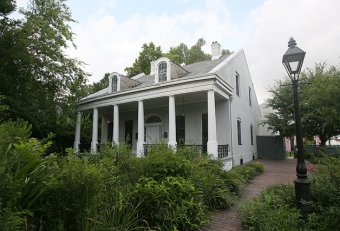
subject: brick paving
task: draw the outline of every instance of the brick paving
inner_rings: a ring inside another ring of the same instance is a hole
[[[242,231],[242,227],[240,221],[237,216],[237,210],[240,205],[245,201],[254,197],[258,195],[263,191],[269,186],[275,184],[292,184],[296,178],[295,170],[296,166],[296,159],[288,159],[286,160],[255,160],[264,163],[264,173],[257,177],[252,180],[246,187],[236,205],[228,210],[223,211],[219,211],[214,214],[212,218],[212,223],[200,229],[202,231]]]

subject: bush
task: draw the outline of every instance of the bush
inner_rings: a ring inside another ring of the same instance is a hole
[[[166,177],[179,177],[188,178],[190,175],[192,170],[192,166],[189,160],[185,159],[181,156],[178,155],[164,145],[159,145],[155,147],[157,148],[152,148],[148,154],[148,155],[140,159],[140,170],[139,174],[145,177],[150,177],[156,180],[156,181],[164,179]]]
[[[46,228],[54,230],[84,230],[87,225],[91,205],[96,203],[96,195],[101,191],[103,182],[103,177],[100,171],[96,166],[85,159],[81,159],[74,157],[68,157],[63,159],[59,167],[60,170],[55,172],[54,178],[49,181],[49,190],[43,195],[42,214],[42,219],[49,221],[46,225]]]
[[[183,177],[165,177],[162,181],[158,182],[151,178],[142,177],[133,190],[134,200],[135,203],[140,203],[139,209],[141,213],[151,229],[164,230],[192,230],[196,229],[203,224],[207,222],[207,217],[205,214],[205,206],[202,199],[202,192],[196,189],[190,181],[182,178]]]
[[[243,226],[249,230],[302,230],[337,230],[340,225],[340,160],[325,156],[321,158],[314,159],[315,163],[320,163],[314,168],[315,172],[311,175],[311,200],[309,203],[309,213],[306,221],[302,220],[300,212],[296,207],[294,191],[294,187],[290,185],[284,186],[274,186],[269,188],[258,197],[243,205],[240,210]]]
[[[16,120],[18,121],[10,121],[4,122],[0,124],[0,149],[4,151],[7,149],[10,144],[14,144],[20,142],[20,141],[24,142],[28,140],[31,134],[31,127],[33,126],[29,125],[26,121],[20,120]]]
[[[236,194],[230,191],[227,183],[222,176],[226,172],[222,169],[222,165],[219,161],[211,160],[205,158],[196,162],[193,167],[194,169],[190,179],[192,181],[196,188],[203,192],[203,200],[208,209],[225,209],[230,207],[233,205],[236,198]]]
[[[240,208],[239,212],[241,216],[242,220],[242,224],[246,230],[299,230],[300,220],[299,221],[300,214],[298,209],[294,205],[294,188],[291,186],[273,186],[268,188],[265,192],[261,193],[259,197],[251,201],[247,202]]]

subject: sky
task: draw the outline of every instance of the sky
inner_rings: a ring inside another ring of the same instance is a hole
[[[85,70],[93,74],[89,78],[89,83],[98,81],[108,72],[118,72],[125,75],[125,67],[131,66],[141,50],[141,46],[145,43],[154,42],[157,46],[161,46],[163,52],[167,52],[171,46],[176,46],[183,42],[190,47],[200,38],[204,38],[207,43],[202,49],[207,53],[211,52],[210,44],[214,41],[218,41],[224,49],[234,51],[244,49],[248,65],[258,100],[261,104],[270,96],[268,90],[276,81],[285,77],[286,73],[281,61],[287,47],[289,38],[293,37],[297,42],[297,46],[306,52],[303,70],[307,68],[313,68],[316,63],[324,62],[340,67],[340,0],[334,0],[98,0],[94,1],[76,0],[68,0],[67,3],[77,23],[71,24],[72,30],[75,34],[75,42],[77,49],[70,48],[66,51],[69,56],[76,57],[86,63]],[[18,6],[25,6],[28,0],[17,0]]]

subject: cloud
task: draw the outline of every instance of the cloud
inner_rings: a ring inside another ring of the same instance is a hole
[[[247,15],[248,22],[238,24],[231,16],[232,9],[228,8],[227,1],[217,0],[210,1],[206,0],[203,6],[197,7],[193,6],[179,13],[170,14],[165,11],[159,11],[145,15],[138,13],[130,15],[124,19],[119,19],[106,7],[93,11],[85,21],[81,21],[73,27],[76,37],[77,50],[68,50],[69,53],[88,63],[87,70],[93,73],[90,82],[101,80],[105,73],[115,71],[124,73],[124,67],[131,66],[141,49],[143,43],[153,42],[162,47],[163,51],[167,51],[171,47],[183,42],[190,46],[202,37],[209,43],[204,47],[205,52],[210,52],[210,43],[217,40],[221,43],[223,48],[234,50],[244,48],[257,95],[260,102],[269,97],[268,88],[274,84],[274,80],[282,78],[286,74],[281,62],[282,56],[286,50],[289,37],[294,37],[300,48],[307,52],[304,67],[312,67],[316,63],[325,61],[330,64],[339,64],[340,48],[338,44],[340,40],[340,5],[337,0],[267,0]],[[110,8],[118,7],[114,1]]]
[[[262,101],[270,96],[266,90],[274,84],[274,80],[282,78],[286,73],[281,62],[282,56],[287,49],[288,41],[290,37],[294,37],[297,42],[297,46],[306,52],[306,57],[303,67],[313,67],[315,63],[324,62],[333,65],[339,65],[340,47],[337,45],[340,40],[340,3],[336,0],[329,0],[325,1],[313,0],[299,0],[301,1],[289,0],[282,1],[274,0],[267,0],[258,8],[252,12],[251,22],[247,26],[253,28],[254,37],[245,44],[245,50],[256,90],[259,100]]]
[[[213,1],[206,1],[204,9],[199,10],[194,8],[186,10],[185,12],[171,15],[165,12],[145,15],[137,14],[130,15],[127,19],[120,21],[112,14],[103,8],[90,15],[87,20],[73,26],[73,30],[76,35],[75,43],[79,49],[75,50],[70,49],[68,53],[73,56],[77,57],[89,65],[85,68],[94,75],[90,78],[90,82],[101,80],[105,73],[115,71],[124,73],[124,68],[131,65],[140,52],[143,43],[153,42],[157,45],[161,46],[163,51],[167,51],[171,47],[183,42],[190,46],[194,44],[199,38],[203,37],[209,43],[216,40],[220,41],[234,35],[237,30],[230,21],[228,10],[223,1],[219,0]],[[206,52],[210,52],[210,46],[206,45],[204,48]]]

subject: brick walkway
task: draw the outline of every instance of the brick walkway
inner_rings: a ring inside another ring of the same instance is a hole
[[[264,173],[252,180],[246,187],[241,197],[234,207],[233,207],[228,210],[216,212],[213,216],[211,224],[200,229],[202,231],[241,231],[242,229],[241,224],[237,216],[237,210],[240,205],[243,202],[258,195],[263,191],[269,186],[275,184],[292,184],[296,178],[295,170],[296,164],[296,159],[289,159],[287,160],[255,160],[264,163]]]

